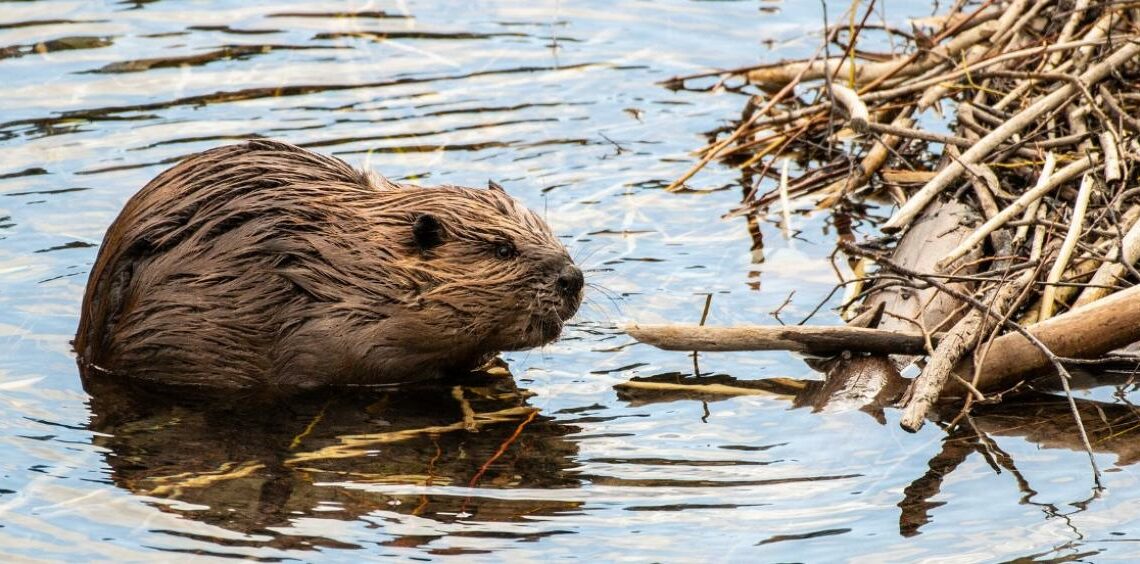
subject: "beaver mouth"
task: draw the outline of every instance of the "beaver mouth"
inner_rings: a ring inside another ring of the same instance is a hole
[[[579,309],[582,299],[581,293],[576,295],[564,298],[561,304],[557,308],[557,317],[559,318],[560,324],[571,318]]]
[[[543,344],[556,340],[561,334],[564,323],[562,317],[556,316],[545,318],[540,320],[537,325],[537,332],[541,339]]]
[[[561,334],[564,323],[563,318],[558,310],[552,309],[544,313],[532,315],[526,324],[523,338],[511,348],[517,350],[542,346],[558,339]]]
[[[553,296],[540,294],[535,300],[536,304],[525,321],[522,333],[522,338],[509,349],[517,350],[543,346],[558,339],[562,332],[565,322],[573,316],[579,308],[581,303],[581,291],[580,286],[573,295],[565,295]]]

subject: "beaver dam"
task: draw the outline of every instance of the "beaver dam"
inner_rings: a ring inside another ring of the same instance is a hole
[[[674,351],[787,350],[808,354],[827,375],[829,390],[882,398],[885,384],[913,363],[922,370],[888,400],[903,407],[903,428],[918,430],[935,405],[954,400],[964,415],[971,406],[1030,389],[1070,389],[1073,366],[1132,358],[1112,352],[1140,339],[1140,271],[1140,189],[1136,188],[1140,99],[1140,3],[1019,1],[958,3],[946,14],[917,21],[910,31],[877,24],[876,2],[859,4],[828,28],[825,44],[809,59],[676,78],[667,85],[677,89],[731,90],[749,95],[739,122],[714,132],[696,164],[668,188],[681,191],[712,161],[738,168],[752,187],[729,215],[782,213],[786,226],[791,198],[831,210],[836,228],[836,260],[842,295],[841,326],[784,325],[747,327],[635,326],[629,330],[639,340]],[[853,234],[850,218],[885,210],[889,217],[872,236]],[[889,54],[862,50],[864,44],[896,46]],[[630,390],[662,386],[633,381]],[[789,176],[789,162],[804,173]]]

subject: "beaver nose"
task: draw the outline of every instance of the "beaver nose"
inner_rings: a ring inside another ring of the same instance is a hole
[[[584,284],[584,279],[582,271],[572,264],[563,268],[557,279],[557,286],[564,296],[575,297],[581,292]]]

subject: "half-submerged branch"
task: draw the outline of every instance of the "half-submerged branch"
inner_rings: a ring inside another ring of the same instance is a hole
[[[665,350],[686,351],[759,351],[783,350],[818,356],[828,356],[850,351],[883,354],[925,354],[926,339],[921,333],[909,333],[849,326],[761,326],[723,327],[688,325],[632,325],[625,328],[628,334],[639,341]]]
[[[723,327],[687,325],[631,325],[626,328],[628,334],[641,342],[664,350],[683,351],[758,351],[782,350],[821,356],[839,354],[843,352],[910,355],[925,354],[925,342],[922,334],[844,326],[828,327],[793,326],[757,326]],[[1026,328],[1058,357],[1076,359],[1097,358],[1140,339],[1140,286],[1135,286]],[[998,338],[983,359],[976,387],[983,392],[1002,391],[1049,366],[1049,358],[1020,333],[1009,333]],[[969,377],[971,364],[956,365],[956,374]],[[960,395],[964,389],[960,385],[946,388],[947,395]],[[931,335],[931,342],[936,346],[945,340],[945,334]]]

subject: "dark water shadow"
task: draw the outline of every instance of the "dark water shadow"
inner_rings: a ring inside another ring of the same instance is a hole
[[[502,522],[577,511],[578,502],[481,496],[477,488],[574,488],[581,480],[568,471],[578,447],[564,438],[578,428],[555,423],[525,402],[529,392],[518,388],[509,375],[480,373],[465,376],[460,383],[443,381],[405,389],[351,389],[288,398],[219,396],[199,391],[146,388],[105,375],[88,375],[83,382],[88,393],[94,444],[106,450],[105,459],[113,484],[134,494],[160,499],[153,504],[160,510],[244,534],[255,534],[268,540],[242,540],[241,546],[267,546],[284,549],[355,548],[343,540],[292,535],[279,532],[293,520],[308,517],[352,521],[373,512],[399,513],[446,522],[460,520]],[[433,540],[398,537],[386,544],[411,547]],[[407,485],[417,493],[397,494],[369,485]],[[232,538],[210,538],[209,543],[233,544]],[[430,486],[442,486],[447,492],[431,492]]]
[[[225,45],[209,51],[192,55],[160,57],[127,60],[110,63],[99,68],[77,72],[82,74],[132,73],[164,68],[197,67],[217,62],[245,60],[256,56],[269,54],[278,51],[317,50],[326,50],[341,49],[336,46],[267,44],[256,44],[254,45]]]

